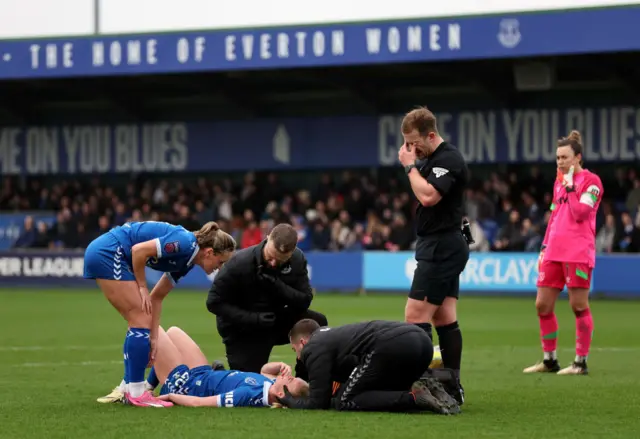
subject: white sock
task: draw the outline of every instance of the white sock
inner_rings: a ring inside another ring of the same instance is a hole
[[[143,381],[144,382],[133,383],[129,383],[128,386],[128,390],[130,394],[133,398],[137,398],[141,396],[146,391],[145,386],[145,382]]]
[[[557,355],[555,349],[554,351],[548,352],[544,352],[544,360],[557,360]]]
[[[149,382],[145,381],[144,383],[145,387],[146,390],[153,391],[154,389],[154,388]]]
[[[123,393],[127,392],[126,391],[127,386],[124,380],[122,380],[118,387],[119,390]]]

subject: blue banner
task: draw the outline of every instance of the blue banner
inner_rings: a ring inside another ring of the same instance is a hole
[[[613,295],[640,295],[640,284],[638,281],[638,267],[640,267],[640,254],[608,254],[597,256],[592,285],[592,291],[602,294],[606,296]]]
[[[517,253],[472,253],[465,269],[460,278],[460,291],[491,292],[535,292],[538,272],[537,265],[537,254]],[[385,252],[367,252],[364,256],[364,289],[387,291],[400,290],[409,291],[417,263],[414,257],[414,253],[408,252],[391,253]]]
[[[410,287],[416,263],[412,252],[391,253],[387,252],[343,253],[328,253],[308,252],[307,256],[312,286],[319,292],[336,291],[354,292],[361,289],[372,291],[407,293]],[[0,287],[25,286],[52,287],[69,286],[92,287],[95,282],[82,279],[84,257],[82,252],[72,251],[55,252],[41,251],[0,251]],[[460,288],[463,293],[479,293],[505,295],[536,294],[537,254],[519,253],[472,253],[466,268],[460,278]],[[606,296],[627,296],[640,297],[640,285],[637,281],[637,268],[640,263],[640,254],[598,255],[594,272],[591,291]],[[216,274],[208,276],[197,266],[178,283],[177,289],[193,289],[207,292]],[[154,285],[163,274],[147,268],[146,273],[149,284]]]
[[[248,69],[281,68],[430,61],[442,61],[487,58],[500,58],[582,53],[634,51],[640,49],[640,8],[629,6],[624,8],[595,9],[442,19],[414,20],[381,23],[310,26],[298,26],[252,30],[209,31],[155,35],[6,41],[0,43],[0,79],[191,72],[210,70],[226,71]]]
[[[91,286],[93,281],[83,279],[84,253],[79,251],[12,251],[0,252],[0,286],[24,285],[79,286]],[[363,285],[362,277],[363,253],[328,253],[306,252],[310,279],[313,287],[321,291],[337,290],[346,291],[355,291]],[[187,276],[181,278],[176,288],[183,289],[201,289],[207,292],[216,274],[208,275],[198,267],[194,267]],[[146,275],[149,285],[155,285],[164,274],[146,267]]]
[[[0,175],[12,175],[203,171],[283,170],[397,166],[397,150],[404,140],[400,131],[402,116],[386,115],[377,117],[341,117],[268,119],[262,120],[189,123],[185,122],[80,126],[33,126],[0,128]],[[438,112],[439,130],[443,137],[456,145],[469,163],[550,163],[555,162],[557,139],[574,129],[582,131],[585,148],[583,155],[587,162],[637,162],[640,158],[640,107],[616,106],[595,108],[496,110],[448,113]],[[238,144],[238,132],[252,132],[251,142]]]
[[[319,291],[339,290],[350,291],[355,291],[361,288],[363,284],[363,254],[359,252],[329,253],[321,252],[309,252],[304,254],[306,255],[308,262],[311,283],[313,287]]]
[[[54,214],[45,212],[35,212],[34,214],[24,213],[6,213],[0,214],[0,250],[6,250],[11,249],[16,241],[23,233],[25,219],[30,215],[34,220],[34,228],[37,227],[37,223],[41,221],[45,223],[49,227],[53,224],[56,218]]]

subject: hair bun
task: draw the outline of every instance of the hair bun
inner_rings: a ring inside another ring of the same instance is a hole
[[[572,130],[567,138],[569,140],[575,141],[576,142],[580,144],[582,144],[582,141],[580,132],[576,130]]]

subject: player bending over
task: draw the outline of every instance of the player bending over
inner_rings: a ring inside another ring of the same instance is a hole
[[[603,194],[602,182],[598,176],[582,167],[582,146],[580,132],[572,131],[569,136],[558,141],[557,156],[558,177],[554,185],[552,210],[539,258],[539,274],[537,284],[536,308],[539,316],[540,332],[544,354],[544,361],[524,369],[524,373],[549,372],[556,372],[561,375],[584,375],[588,373],[587,362],[594,326],[588,300],[593,269],[595,265],[595,232],[596,216]],[[570,303],[576,318],[576,357],[571,365],[561,370],[556,356],[558,324],[554,310],[555,302],[566,284]]]
[[[201,350],[191,337],[179,328],[173,326],[166,333],[160,327],[158,341],[158,350],[153,371],[160,381],[164,383],[161,389],[159,399],[163,401],[190,407],[268,407],[277,402],[277,397],[284,397],[284,386],[286,385],[290,393],[301,396],[307,394],[308,384],[301,379],[292,377],[290,366],[283,363],[269,363],[263,366],[260,374],[235,371],[214,371]]]
[[[124,359],[124,377],[118,389],[102,399],[109,400],[116,396],[123,396],[131,405],[143,407],[162,407],[164,403],[145,390],[144,376],[147,365],[155,357],[156,341],[163,301],[179,279],[185,276],[195,266],[200,266],[207,274],[211,274],[226,262],[234,252],[236,244],[232,237],[220,229],[215,222],[209,222],[196,232],[188,231],[182,227],[162,222],[147,221],[126,223],[107,232],[92,241],[84,252],[84,279],[95,279],[107,299],[128,323],[123,349]],[[165,273],[149,294],[147,286],[145,267]]]

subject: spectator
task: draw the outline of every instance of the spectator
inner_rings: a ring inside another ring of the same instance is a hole
[[[278,222],[289,222],[295,226],[300,238],[299,245],[309,249],[326,251],[367,250],[401,251],[412,248],[415,236],[409,221],[414,217],[416,201],[407,185],[406,179],[388,169],[378,169],[374,172],[347,171],[337,179],[328,174],[302,177],[298,181],[320,181],[315,187],[294,182],[295,190],[288,189],[277,174],[235,176],[212,181],[210,176],[179,175],[158,180],[139,177],[119,183],[117,177],[107,183],[99,179],[54,181],[52,177],[3,177],[0,189],[0,209],[37,211],[50,208],[57,219],[47,233],[49,243],[66,248],[84,247],[90,238],[128,220],[141,221],[152,220],[179,223],[192,230],[212,219],[217,220],[223,229],[236,236],[240,245],[266,235]],[[509,167],[503,172],[487,172],[474,167],[474,185],[467,193],[466,208],[476,243],[470,247],[472,251],[485,251],[487,247],[502,251],[536,251],[546,230],[552,198],[549,192],[556,171],[533,165],[527,172]],[[640,201],[640,180],[635,170],[619,167],[609,181],[603,171],[605,194],[597,219],[597,251],[639,251],[635,217]],[[34,245],[38,234],[32,221],[16,242],[16,246]],[[245,209],[253,212],[253,222],[244,219]],[[519,218],[515,223],[512,217],[517,209]]]
[[[633,221],[629,213],[627,212],[623,212],[621,218],[622,225],[614,239],[614,244],[620,252],[636,252],[640,251],[640,235],[639,237],[640,230]]]
[[[626,200],[626,207],[629,212],[633,213],[637,212],[640,205],[640,178],[636,177],[633,181],[633,188],[628,194]]]
[[[246,248],[260,243],[264,238],[260,229],[254,217],[253,211],[246,209],[244,215],[244,220],[247,225],[242,232],[240,243],[240,248]]]
[[[24,221],[24,228],[22,232],[14,244],[14,248],[27,248],[32,247],[35,242],[37,238],[38,233],[34,226],[34,220],[32,216],[27,216]]]
[[[522,233],[522,227],[520,219],[520,213],[514,209],[509,212],[508,222],[501,228],[497,239],[494,244],[494,251],[523,251],[525,244],[525,238]]]

